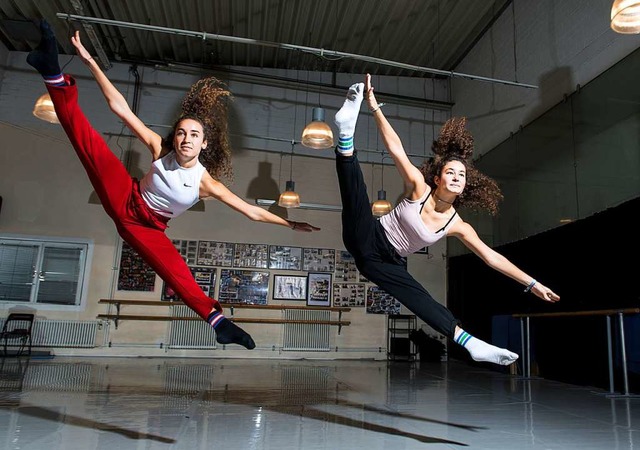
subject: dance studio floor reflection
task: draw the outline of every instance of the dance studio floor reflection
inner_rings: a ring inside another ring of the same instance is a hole
[[[109,358],[61,358],[38,360],[8,358],[0,362],[0,449],[40,450],[105,449],[220,449],[231,450],[262,449],[436,449],[469,447],[475,449],[630,449],[640,445],[639,426],[640,399],[612,399],[593,389],[536,379],[530,381],[458,362],[418,364],[363,361],[302,361]]]

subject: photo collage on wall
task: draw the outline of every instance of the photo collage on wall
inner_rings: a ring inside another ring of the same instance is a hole
[[[121,291],[129,291],[152,292],[155,288],[156,273],[139,255],[130,245],[123,241],[121,251],[117,289]]]
[[[302,270],[309,272],[322,272],[333,273],[335,269],[335,256],[336,252],[335,249],[304,248],[303,253],[303,265]]]
[[[233,267],[252,268],[268,268],[268,245],[264,244],[235,244]]]
[[[367,290],[366,309],[367,313],[378,314],[399,314],[401,306],[400,302],[380,288],[376,286],[370,286]]]
[[[267,304],[270,291],[272,300],[305,301],[310,306],[366,307],[366,313],[383,314],[396,314],[400,307],[394,298],[373,286],[359,272],[351,255],[347,251],[322,248],[308,248],[277,245],[188,240],[173,240],[172,242],[189,267],[197,283],[209,297],[216,298],[222,303]],[[154,292],[156,274],[129,245],[123,242],[119,269],[118,290]],[[177,294],[163,282],[161,301],[179,301]],[[234,270],[241,269],[261,269],[306,272],[306,274],[291,274],[275,273],[270,287],[272,272],[257,270]]]
[[[189,267],[197,283],[208,297],[215,298],[214,294],[216,282],[216,275],[217,269],[204,267]],[[161,296],[161,301],[182,301],[173,289],[163,282],[163,290]]]
[[[235,244],[222,242],[208,241],[199,241],[197,248],[197,265],[202,266],[232,267],[235,248]]]
[[[271,245],[269,247],[269,262],[268,269],[293,270],[299,271],[302,270],[302,247],[295,247]]]
[[[344,282],[367,282],[367,280],[358,270],[355,263],[355,260],[349,252],[344,250],[336,251],[335,278],[335,282],[343,281]]]
[[[333,284],[333,306],[342,307],[364,307],[366,302],[365,285],[364,283],[342,283],[338,282]]]
[[[269,280],[269,272],[264,272],[245,270],[225,269],[221,269],[220,282],[220,287],[217,300],[221,303],[238,303],[247,304],[266,305],[267,303]]]

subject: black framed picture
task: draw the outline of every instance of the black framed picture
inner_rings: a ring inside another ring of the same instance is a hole
[[[272,296],[274,300],[299,300],[304,301],[307,297],[307,276],[301,276],[279,275],[274,275],[273,291]]]
[[[218,299],[220,303],[237,303],[266,305],[268,294],[269,272],[229,269],[221,269]]]
[[[331,273],[309,273],[308,276],[307,299],[307,305],[312,306],[331,306],[331,290],[332,288]]]

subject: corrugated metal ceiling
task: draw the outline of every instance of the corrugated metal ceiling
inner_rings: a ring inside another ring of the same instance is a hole
[[[163,0],[1,0],[0,5],[0,39],[10,51],[30,51],[37,43],[39,34],[33,20],[44,17],[51,23],[58,37],[61,53],[72,54],[73,50],[66,36],[70,34],[70,27],[80,26],[57,17],[57,13],[89,16],[125,22],[189,30],[350,53],[436,69],[452,70],[487,27],[511,4],[510,0],[481,1],[473,0]],[[421,77],[429,74],[347,58],[320,57],[307,52],[239,43],[207,40],[107,25],[93,25],[99,44],[109,60],[156,64],[175,64],[205,68],[228,66],[309,70]],[[83,39],[91,53],[96,53],[89,39]]]

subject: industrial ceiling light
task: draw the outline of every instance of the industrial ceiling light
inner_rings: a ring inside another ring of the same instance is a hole
[[[379,217],[388,214],[392,210],[392,206],[390,202],[386,198],[386,190],[382,189],[378,191],[378,199],[372,205],[372,214],[377,217]]]
[[[300,205],[300,199],[299,195],[295,191],[295,185],[294,181],[290,180],[286,182],[286,187],[285,192],[282,193],[279,198],[278,205],[285,208],[298,208]]]
[[[293,156],[295,141],[291,141],[291,154],[290,171],[290,175],[289,179],[286,183],[285,191],[280,195],[278,203],[279,207],[290,208],[298,208],[300,205],[300,199],[299,195],[295,191],[295,184],[292,178]]]
[[[386,199],[386,192],[384,189],[384,160],[387,156],[383,155],[380,163],[381,167],[381,188],[378,192],[378,199],[373,203],[371,207],[372,213],[375,217],[380,217],[385,215],[389,213],[393,208],[392,204]],[[376,149],[378,149],[378,135],[376,135]],[[372,173],[373,176],[373,170]]]
[[[640,33],[640,1],[636,0],[614,0],[611,11],[611,28],[615,31],[622,34],[636,34]]]
[[[302,135],[302,144],[307,147],[315,149],[323,149],[330,148],[334,146],[333,134],[331,129],[328,124],[324,122],[325,114],[323,107],[313,107],[312,120],[304,129]]]
[[[33,115],[38,118],[45,121],[52,123],[60,123],[57,117],[53,103],[49,94],[45,93],[37,99],[33,111]]]

